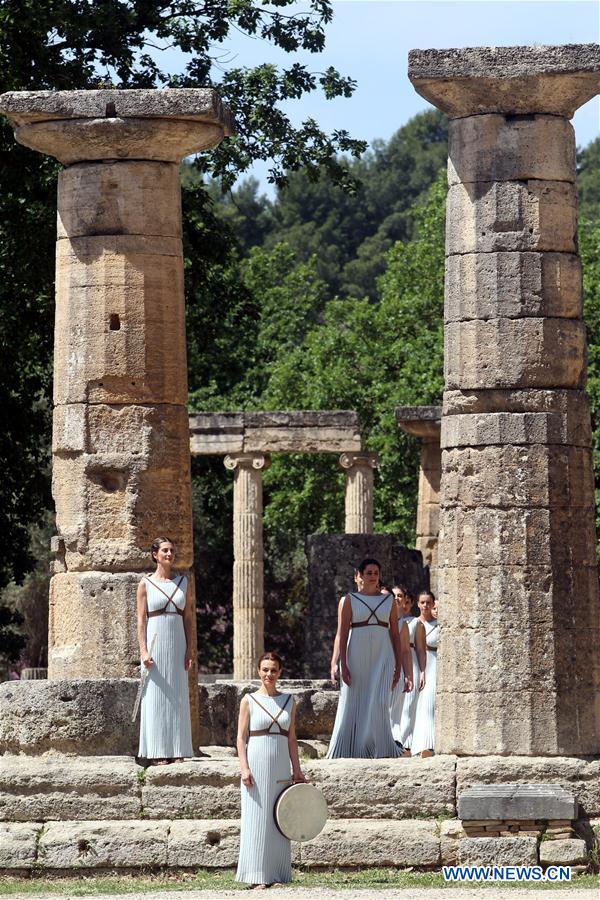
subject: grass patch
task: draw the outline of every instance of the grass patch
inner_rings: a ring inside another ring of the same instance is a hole
[[[101,894],[150,893],[164,890],[185,892],[195,890],[244,890],[244,886],[235,882],[233,869],[219,872],[200,870],[194,873],[169,873],[141,876],[102,876],[49,878],[45,877],[22,878],[0,878],[0,897],[12,897],[16,895],[44,897],[60,896],[83,897]],[[415,872],[384,868],[353,871],[335,870],[330,872],[294,870],[294,879],[289,889],[292,896],[294,887],[351,888],[369,888],[373,890],[391,888],[426,888],[452,890],[456,887],[486,888],[483,884],[445,884],[440,872]],[[504,883],[502,887],[567,890],[571,888],[600,888],[600,878],[596,875],[585,875],[577,877],[569,884],[553,884],[540,882],[518,883]],[[486,885],[493,888],[501,886],[497,883]]]

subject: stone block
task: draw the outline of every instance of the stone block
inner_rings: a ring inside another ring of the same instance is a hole
[[[86,758],[3,756],[0,768],[0,820],[15,822],[34,822],[58,820],[137,818],[141,812],[141,791],[137,776],[139,771],[133,759],[113,757]]]
[[[536,757],[521,755],[502,756],[491,755],[484,758],[470,759],[466,757],[459,758],[456,763],[456,791],[459,796],[467,789],[477,784],[520,783],[559,784],[567,791],[574,795],[579,804],[580,814],[591,818],[600,815],[600,759],[580,758],[570,756]]]
[[[540,180],[574,182],[576,167],[576,150],[574,129],[566,118],[544,115],[534,115],[518,118],[496,114],[487,114],[456,119],[449,121],[449,146],[448,179],[451,185],[455,183]]]
[[[237,819],[240,814],[240,772],[238,759],[225,759],[213,760],[202,759],[163,767],[151,767],[146,770],[145,782],[142,788],[142,803],[145,816],[152,819]]]
[[[458,793],[458,814],[461,820],[546,820],[559,819],[574,820],[577,816],[577,803],[572,792],[565,790],[560,784],[538,783],[507,783],[491,784],[477,784]]]
[[[167,533],[175,543],[178,566],[184,569],[192,565],[191,500],[189,485],[190,459],[187,432],[187,414],[184,406],[116,406],[78,404],[73,406],[55,407],[53,489],[57,510],[57,528],[65,543],[67,569],[74,571],[104,570],[117,571],[145,570],[151,567],[150,546],[157,533]]]
[[[39,842],[38,863],[43,869],[74,870],[80,869],[151,868],[167,866],[167,843],[170,823],[163,821],[129,821],[124,829],[122,821],[81,821],[77,822],[53,822],[46,825]]]
[[[582,280],[580,259],[574,254],[563,253],[502,252],[481,253],[450,256],[446,259],[445,292],[445,321],[452,322],[471,320],[485,320],[498,318],[551,317],[581,318],[582,312]]]
[[[385,820],[433,817],[455,812],[453,777],[455,761],[453,757],[438,756],[428,759],[367,760],[359,759],[347,759],[307,762],[303,768],[309,780],[322,790],[328,803],[330,818],[343,819],[372,819]]]
[[[583,390],[545,389],[500,389],[481,391],[469,389],[445,391],[443,397],[443,416],[503,413],[557,413],[564,418],[563,434],[573,435],[572,444],[579,446],[589,446],[590,418],[589,399]]]
[[[444,507],[439,535],[439,558],[450,567],[472,567],[533,566],[530,576],[525,572],[519,585],[514,583],[514,572],[507,573],[507,592],[513,584],[515,589],[508,602],[508,607],[526,585],[530,588],[537,582],[551,588],[551,583],[563,585],[568,570],[594,567],[596,563],[595,511],[593,506],[572,510],[565,508],[527,508],[521,505],[510,508],[488,507],[471,504],[468,508]],[[478,577],[493,578],[494,573],[474,573],[467,577],[470,587]],[[450,573],[453,585],[457,579]],[[582,570],[580,578],[587,573]]]
[[[527,446],[533,444],[553,444],[583,447],[591,447],[591,429],[589,423],[589,415],[582,408],[582,415],[570,414],[570,411],[526,412],[496,411],[447,415],[444,419],[441,435],[441,450],[457,447],[479,447],[511,445]]]
[[[458,860],[461,865],[483,866],[536,865],[538,861],[537,846],[537,838],[516,836],[515,837],[465,838],[459,840],[458,855]]]
[[[445,330],[445,377],[447,390],[464,390],[532,388],[581,388],[586,382],[586,337],[584,324],[581,320],[559,319],[523,318],[519,319],[497,319],[486,321],[478,320],[447,324]]]
[[[182,820],[170,822],[168,841],[168,866],[175,868],[236,868],[239,852],[239,822],[210,818],[206,820]]]
[[[37,843],[43,827],[41,823],[28,823],[0,822],[0,870],[14,870],[27,869],[35,865],[37,858]]]
[[[181,197],[178,166],[171,163],[137,160],[87,163],[69,166],[60,173],[58,184],[58,210],[57,233],[59,239],[105,235],[148,235],[181,239]]]
[[[182,250],[180,239],[147,235],[143,233],[132,235],[116,233],[59,240],[57,245],[54,402],[59,405],[71,403],[146,403],[185,404],[187,400],[187,382]]]
[[[442,504],[445,508],[459,506],[465,509],[484,505],[488,507],[561,510],[574,513],[594,506],[594,478],[591,448],[535,443],[525,445],[507,442],[503,445],[486,444],[482,441],[487,431],[491,437],[492,428],[487,429],[486,414],[477,417],[484,426],[477,435],[480,445],[444,449],[442,456],[444,491]],[[455,431],[458,442],[466,441],[468,434],[460,436],[460,422]],[[513,414],[502,417],[497,415],[489,417],[499,419],[501,427]],[[518,432],[518,426],[512,430],[510,420],[501,437],[507,437],[506,431]],[[450,417],[457,420],[464,417]]]
[[[560,840],[550,840],[542,841],[539,851],[540,861],[543,865],[572,865],[588,863],[588,856],[585,841],[580,839],[562,839]]]
[[[333,453],[356,450],[361,451],[361,440],[360,435],[356,430],[322,426],[294,428],[290,427],[284,428],[272,427],[253,428],[249,426],[245,429],[243,448],[245,452],[258,452]]]
[[[437,835],[435,822],[414,820],[398,822],[388,822],[382,829],[381,821],[355,820],[329,820],[321,834],[312,841],[302,844],[301,858],[303,865],[318,868],[332,867],[339,868],[359,868],[371,866],[387,866],[429,868],[437,867],[440,862],[440,841]],[[294,845],[293,861],[299,860],[298,846]]]
[[[0,753],[38,756],[49,751],[71,754],[83,754],[91,756],[136,755],[138,745],[138,724],[131,723],[131,715],[139,681],[126,679],[104,680],[60,681],[36,681],[6,682],[0,685]]]
[[[457,863],[458,859],[458,840],[467,836],[460,820],[443,820],[440,824],[439,832],[440,834],[440,841],[441,859],[442,865],[452,865]]]
[[[136,592],[140,577],[139,573],[67,572],[54,575],[50,583],[49,652],[49,673],[51,679],[106,678],[139,678],[139,650],[136,633]]]
[[[575,185],[564,182],[530,180],[532,181],[484,182],[452,185],[449,189],[446,210],[446,251],[449,256],[456,254],[526,251],[576,253],[577,215],[577,195]]]
[[[558,46],[470,47],[466,48],[411,50],[409,54],[409,77],[417,92],[452,117],[478,115],[496,112],[528,116],[533,112],[543,113],[570,118],[578,107],[597,94],[597,75],[600,65],[598,44],[571,44]]]

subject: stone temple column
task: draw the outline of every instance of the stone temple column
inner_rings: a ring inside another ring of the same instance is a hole
[[[396,408],[396,422],[402,430],[421,439],[415,548],[422,553],[424,565],[429,567],[430,588],[437,595],[438,588],[437,583],[439,521],[439,501],[441,466],[440,434],[441,426],[441,407],[433,406]]]
[[[97,91],[10,93],[0,97],[0,110],[6,114],[20,143],[60,160],[66,166],[59,176],[54,375],[53,486],[59,536],[53,543],[59,555],[50,587],[49,677],[53,679],[122,678],[139,673],[135,593],[140,574],[153,566],[148,547],[155,536],[166,535],[175,541],[179,571],[192,567],[192,536],[179,161],[184,156],[216,145],[229,130],[229,116],[212,90],[105,90]],[[190,678],[192,709],[198,704],[195,671]]]
[[[347,453],[340,454],[339,465],[346,470],[345,513],[345,534],[373,534],[373,498],[374,470],[378,463],[378,455],[374,453]]]
[[[600,45],[412,51],[408,71],[417,91],[450,116],[446,249],[445,330],[445,386],[442,431],[440,562],[442,644],[439,657],[436,750],[441,753],[554,755],[594,754],[600,750],[600,635],[590,420],[586,392],[586,336],[582,316],[581,266],[577,253],[577,206],[574,132],[568,118],[600,89]]]
[[[256,667],[258,658],[264,652],[264,572],[263,549],[263,502],[262,471],[270,465],[269,455],[255,454],[226,455],[224,462],[226,468],[234,472],[234,522],[233,533],[234,555],[233,588],[233,673],[236,680],[251,679],[257,677]]]

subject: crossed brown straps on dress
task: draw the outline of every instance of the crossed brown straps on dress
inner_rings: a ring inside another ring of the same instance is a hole
[[[285,709],[291,697],[289,693],[284,704],[280,709],[276,716],[275,716],[258,701],[254,695],[249,695],[266,714],[273,720],[271,725],[268,728],[259,730],[249,731],[249,736],[257,736],[270,735],[277,736],[281,735],[285,736],[289,736],[289,731],[282,728],[278,721],[279,718]],[[277,725],[279,732],[271,731],[272,726]]]
[[[147,580],[167,598],[167,603],[162,608],[152,611],[147,611],[147,617],[149,618],[165,614],[173,614],[175,613],[183,617],[184,611],[176,605],[173,599],[179,589],[184,577],[185,576],[180,576],[175,588],[173,592],[170,596],[155,583],[151,579],[149,576],[144,576]],[[174,610],[168,610],[169,603],[173,605]]]
[[[365,620],[358,622],[352,622],[350,626],[352,628],[363,627],[375,625],[378,625],[387,629],[389,628],[389,622],[380,620],[376,614],[381,605],[387,600],[390,595],[389,593],[385,595],[375,609],[372,611],[368,604],[359,596],[355,594],[350,594],[351,598],[353,596],[361,602],[369,611],[369,617]],[[369,621],[372,617],[376,620],[373,622]]]

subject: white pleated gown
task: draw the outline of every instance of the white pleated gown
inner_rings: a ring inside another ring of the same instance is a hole
[[[413,688],[411,692],[404,695],[404,699],[398,732],[398,739],[406,749],[411,748],[413,734],[415,723],[419,693],[418,688],[420,671],[415,646],[415,634],[418,618],[411,616],[408,626],[413,669]]]
[[[390,716],[393,739],[405,745],[401,738],[401,723],[404,706],[410,694],[404,693],[404,686],[405,676],[403,672],[400,680],[392,693],[390,708]],[[401,617],[398,621],[398,631],[400,632],[405,623],[408,627],[415,617],[411,615]],[[411,638],[409,627],[409,640],[414,644],[414,634]],[[413,662],[413,677],[414,675],[414,660]]]
[[[427,647],[427,659],[425,675],[426,683],[418,698],[415,724],[411,748],[412,756],[416,755],[425,750],[433,750],[435,733],[435,706],[437,659],[437,650],[439,634],[439,627],[436,619],[431,622],[422,623],[425,627]]]
[[[272,734],[249,737],[247,747],[248,764],[254,783],[252,787],[241,786],[241,815],[240,848],[236,881],[252,884],[286,883],[291,881],[291,844],[276,827],[273,812],[276,799],[291,778],[291,766],[287,737],[280,734],[271,717],[260,708],[250,694],[248,701],[250,708],[250,732],[272,727]],[[284,730],[289,730],[294,699],[283,693],[273,697],[256,693],[257,699],[274,717],[287,704],[277,720]]]
[[[188,675],[185,669],[186,640],[182,616],[172,612],[147,619],[147,647],[149,652],[155,634],[156,639],[152,653],[154,664],[150,669],[142,698],[140,714],[140,736],[138,756],[149,759],[162,759],[186,757],[193,757],[188,686]],[[147,595],[147,607],[149,612],[163,608],[167,602],[167,598],[151,580],[144,579]],[[181,610],[185,608],[187,579],[184,577],[173,597],[173,603]],[[168,596],[173,595],[178,579],[157,583]]]
[[[341,679],[340,696],[332,736],[326,758],[379,758],[398,757],[401,752],[394,742],[391,729],[390,716],[391,687],[395,665],[395,661],[389,628],[370,623],[367,627],[350,628],[347,647],[347,663],[352,682],[349,688]],[[376,621],[369,613],[379,605],[376,615],[379,620],[388,623],[394,598],[391,594],[383,595],[350,594],[352,610],[352,622]]]

